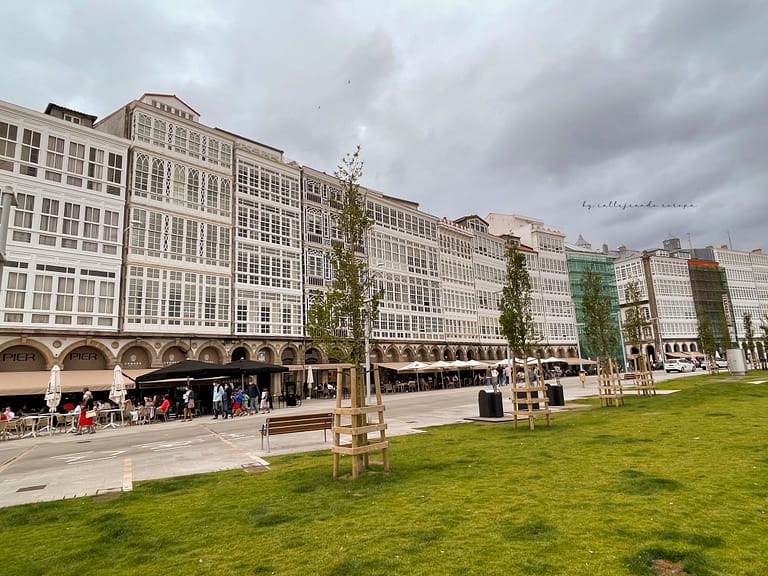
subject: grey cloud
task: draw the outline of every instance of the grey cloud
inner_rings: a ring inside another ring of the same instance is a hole
[[[102,116],[145,92],[174,92],[200,112],[203,121],[285,150],[287,157],[332,173],[342,155],[361,142],[366,168],[363,183],[388,194],[418,201],[424,211],[452,218],[471,213],[514,212],[542,218],[574,239],[580,232],[597,245],[652,247],[672,232],[705,244],[722,244],[732,228],[734,240],[750,248],[764,242],[760,215],[768,212],[764,197],[768,176],[763,156],[768,143],[768,117],[763,113],[768,90],[767,9],[758,1],[678,0],[671,2],[606,1],[506,3],[493,2],[353,3],[330,0],[268,4],[239,1],[49,1],[31,0],[5,7],[5,45],[12,49],[0,57],[6,77],[1,98],[41,111],[49,100]],[[583,209],[582,202],[616,199],[625,202],[672,201],[696,203],[696,210]]]

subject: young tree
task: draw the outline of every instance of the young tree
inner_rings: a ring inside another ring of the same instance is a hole
[[[531,345],[539,341],[531,311],[531,284],[525,256],[516,245],[509,243],[507,247],[507,253],[506,282],[502,290],[502,296],[499,303],[500,315],[499,319],[501,330],[508,342],[512,355],[527,359]],[[496,384],[494,380],[494,389],[496,392]]]
[[[712,328],[712,324],[708,313],[702,308],[697,311],[698,327],[698,335],[702,351],[705,355],[707,364],[708,365],[713,361],[717,347],[716,339]]]
[[[338,234],[343,240],[334,241],[328,260],[334,274],[330,291],[317,295],[308,311],[308,334],[331,356],[342,362],[352,363],[356,366],[357,382],[350,383],[358,388],[355,396],[360,404],[364,404],[365,392],[364,372],[361,367],[365,358],[365,345],[366,327],[377,318],[380,298],[380,293],[375,290],[374,279],[371,275],[365,257],[367,235],[373,223],[366,209],[365,198],[360,189],[359,181],[363,173],[363,163],[359,145],[354,152],[345,156],[334,174],[339,181],[342,191],[340,212],[337,220]]]
[[[624,335],[626,344],[637,349],[640,354],[644,340],[644,330],[649,324],[643,313],[640,303],[642,293],[639,281],[635,280],[625,286],[625,301],[627,306],[624,323]]]
[[[743,316],[744,329],[748,348],[748,362],[754,366],[754,362],[755,339],[754,328],[752,320],[752,316],[750,312],[745,312]]]
[[[763,333],[760,339],[762,345],[763,355],[761,360],[762,368],[766,370],[766,363],[768,360],[768,313],[763,313],[761,319],[761,323],[760,327]]]
[[[597,357],[608,358],[612,356],[616,348],[618,336],[616,323],[613,317],[614,313],[612,309],[610,298],[604,286],[601,276],[588,267],[581,281],[581,288],[583,296],[582,307],[584,322],[584,335],[587,346]]]

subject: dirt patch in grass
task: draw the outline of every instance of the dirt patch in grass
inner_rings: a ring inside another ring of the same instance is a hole
[[[655,574],[662,576],[692,576],[690,573],[683,569],[683,561],[674,562],[663,559],[655,559],[652,563],[652,568]]]

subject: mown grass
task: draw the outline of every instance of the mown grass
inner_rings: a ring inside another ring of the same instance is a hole
[[[3,575],[130,575],[135,574],[330,575],[652,575],[653,560],[679,561],[688,575],[768,575],[768,434],[768,384],[750,384],[768,374],[752,373],[742,381],[723,376],[700,376],[667,383],[681,392],[646,398],[627,396],[625,407],[559,413],[550,428],[472,423],[432,428],[426,434],[392,438],[390,474],[377,473],[356,481],[331,479],[331,457],[328,451],[271,458],[272,471],[255,473],[236,471],[141,483],[131,492],[110,500],[91,498],[8,508],[0,514]]]

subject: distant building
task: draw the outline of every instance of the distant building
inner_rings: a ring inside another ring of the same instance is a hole
[[[575,244],[565,243],[565,251],[568,267],[571,292],[573,299],[578,330],[580,347],[582,358],[596,359],[597,353],[591,349],[584,337],[585,321],[583,307],[583,297],[582,282],[588,269],[601,278],[603,287],[606,295],[610,300],[610,307],[614,314],[613,319],[616,332],[616,347],[612,352],[612,356],[623,363],[624,359],[623,349],[621,344],[622,338],[619,320],[619,300],[614,265],[614,256],[592,249],[591,245],[580,236]]]
[[[768,255],[759,250],[747,251],[732,250],[725,246],[714,248],[710,246],[702,249],[694,249],[694,256],[699,260],[717,262],[724,271],[730,299],[725,305],[730,308],[725,312],[733,342],[746,350],[745,340],[744,317],[746,313],[751,314],[755,338],[760,339],[765,333],[764,322],[768,321]],[[765,357],[765,350],[762,342],[756,342],[756,352],[759,357]],[[748,358],[753,355],[748,352]]]
[[[565,235],[558,229],[545,225],[544,220],[517,215],[491,213],[487,217],[489,231],[496,235],[512,234],[520,239],[520,243],[533,249],[534,254],[528,257],[530,262],[529,270],[531,277],[534,321],[541,338],[539,345],[541,353],[561,357],[575,357],[577,353],[577,339],[576,318],[572,299],[566,254],[564,244]]]

